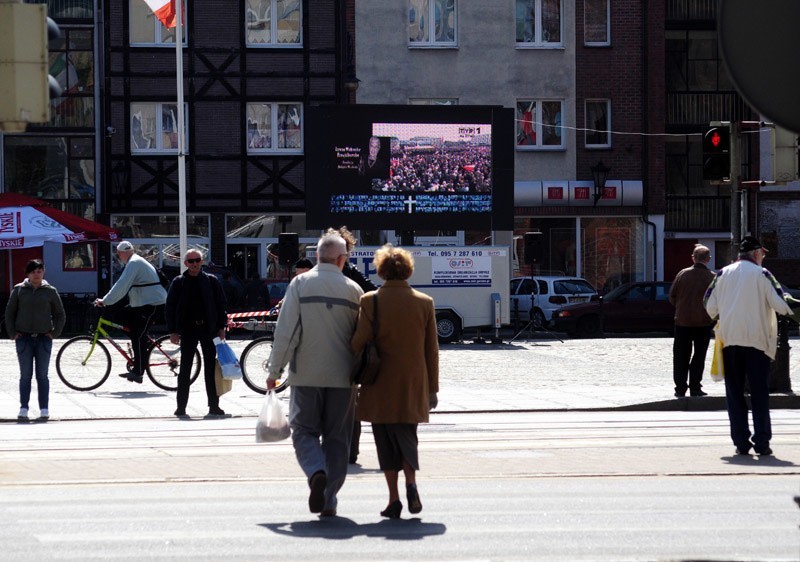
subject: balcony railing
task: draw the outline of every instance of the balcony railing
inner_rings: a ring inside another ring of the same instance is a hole
[[[689,20],[700,21],[712,21],[716,19],[718,0],[667,0],[666,5],[666,21],[685,21]]]
[[[691,197],[667,196],[667,207],[665,222],[665,230],[672,231],[728,232],[730,228],[730,198],[725,196],[695,196]]]
[[[702,124],[706,125],[711,121],[737,121],[751,119],[752,111],[748,104],[735,92],[722,93],[672,92],[667,94],[667,125],[697,125]]]

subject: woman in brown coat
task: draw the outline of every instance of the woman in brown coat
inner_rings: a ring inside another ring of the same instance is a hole
[[[399,497],[398,478],[400,470],[404,472],[407,492],[408,508],[411,513],[420,513],[422,506],[417,489],[415,472],[419,470],[417,430],[418,423],[429,421],[429,410],[436,407],[438,388],[438,347],[434,304],[432,298],[411,288],[407,280],[413,274],[414,264],[410,252],[387,244],[376,252],[374,262],[379,275],[385,282],[378,291],[367,293],[361,297],[357,326],[351,344],[354,353],[359,355],[367,342],[372,340],[372,322],[375,312],[373,295],[378,295],[378,323],[376,344],[381,358],[380,372],[375,383],[360,389],[358,415],[361,420],[371,422],[375,439],[379,465],[385,476],[389,492],[389,505],[380,514],[385,517],[399,518],[403,507]]]

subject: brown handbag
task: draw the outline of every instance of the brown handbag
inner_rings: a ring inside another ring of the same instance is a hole
[[[366,344],[360,355],[356,360],[351,373],[351,383],[356,385],[367,386],[375,383],[379,372],[381,359],[376,345],[378,321],[377,319],[378,309],[377,290],[373,296],[374,308],[372,326],[372,340]]]

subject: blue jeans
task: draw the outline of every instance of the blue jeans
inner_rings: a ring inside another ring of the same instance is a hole
[[[37,384],[39,409],[49,408],[49,387],[48,370],[52,347],[52,339],[44,334],[36,337],[25,335],[17,338],[15,342],[20,370],[20,379],[19,388],[21,408],[28,408],[31,391],[35,363],[35,371]]]

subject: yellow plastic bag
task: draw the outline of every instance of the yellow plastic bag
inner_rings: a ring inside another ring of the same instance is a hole
[[[722,352],[724,344],[719,334],[716,334],[711,366],[710,370],[710,374],[713,381],[718,382],[722,381],[724,378],[724,367],[723,354]]]

